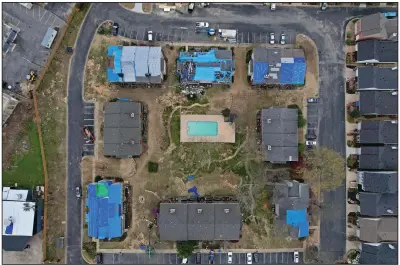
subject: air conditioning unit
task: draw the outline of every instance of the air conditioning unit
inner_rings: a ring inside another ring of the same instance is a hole
[[[397,92],[396,91],[391,93],[393,94],[391,95],[395,95],[393,96],[397,95]]]
[[[168,211],[172,214],[175,213],[176,210],[173,208],[172,208]]]

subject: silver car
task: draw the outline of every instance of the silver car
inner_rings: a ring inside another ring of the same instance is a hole
[[[270,44],[275,44],[275,37],[274,33],[270,33]]]
[[[282,33],[280,37],[280,43],[281,45],[285,45],[286,43],[286,37],[284,33]]]

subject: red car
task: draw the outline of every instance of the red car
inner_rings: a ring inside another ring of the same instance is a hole
[[[86,143],[93,143],[95,141],[95,137],[94,136],[90,130],[87,126],[84,126],[83,129],[82,129],[86,139],[87,139]]]

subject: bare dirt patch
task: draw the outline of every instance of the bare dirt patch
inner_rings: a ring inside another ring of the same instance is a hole
[[[128,3],[124,2],[126,3],[120,3],[120,4],[128,9],[134,9],[135,5],[135,3]]]
[[[142,7],[143,12],[148,13],[150,13],[152,10],[153,3],[144,3],[143,2]]]

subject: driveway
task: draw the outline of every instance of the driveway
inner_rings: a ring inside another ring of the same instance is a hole
[[[81,184],[81,178],[79,164],[82,152],[82,140],[80,128],[83,117],[83,106],[82,93],[84,66],[89,47],[97,26],[107,19],[117,21],[127,32],[132,25],[139,25],[144,28],[160,29],[165,28],[191,28],[196,21],[206,21],[214,25],[223,25],[227,28],[237,29],[241,32],[250,32],[255,35],[271,32],[292,32],[305,34],[315,41],[319,50],[320,60],[320,95],[323,103],[319,111],[318,124],[318,133],[319,144],[338,151],[344,156],[345,152],[344,123],[344,102],[343,75],[344,62],[343,45],[345,20],[351,16],[371,14],[380,11],[397,11],[392,8],[330,8],[326,11],[321,11],[317,8],[303,7],[279,7],[274,13],[264,6],[212,4],[211,8],[204,9],[196,8],[193,14],[173,15],[168,14],[152,15],[134,13],[120,7],[118,3],[94,3],[83,24],[77,43],[71,65],[68,90],[68,191],[67,200],[68,216],[67,263],[82,263],[80,251],[81,239],[81,204],[75,201],[73,187]],[[343,257],[345,245],[345,190],[344,186],[334,191],[324,193],[321,221],[321,239],[320,260],[325,263],[331,263]]]
[[[182,260],[176,253],[154,253],[149,260],[148,254],[142,253],[103,253],[103,264],[181,264]],[[258,253],[259,260],[256,264],[294,264],[293,259],[293,252],[274,252],[272,253]],[[246,264],[246,253],[233,253],[233,264]],[[227,253],[219,253],[215,252],[214,264],[227,264]],[[208,264],[209,254],[207,253],[201,253],[201,264]],[[190,264],[195,264],[195,253],[188,260]],[[303,253],[299,252],[299,264],[302,264],[303,257]]]

